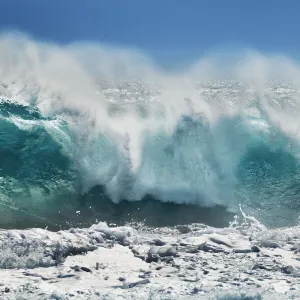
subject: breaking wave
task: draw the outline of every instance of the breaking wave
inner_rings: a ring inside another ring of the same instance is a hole
[[[239,203],[246,210],[270,226],[285,226],[297,223],[300,209],[300,152],[299,137],[300,93],[297,84],[300,74],[300,70],[296,64],[284,57],[247,53],[233,61],[227,58],[205,57],[184,70],[170,71],[162,70],[142,54],[132,51],[87,44],[60,46],[35,42],[23,36],[7,35],[0,38],[0,184],[1,223],[5,226],[14,226],[20,222],[26,224],[30,218],[36,220],[56,220],[59,214],[64,221],[72,212],[77,218],[83,215],[88,218],[97,216],[96,211],[113,215],[120,209],[127,214],[137,215],[140,207],[148,203],[146,210],[159,213],[161,218],[177,204],[181,204],[176,212],[176,217],[197,221],[196,217],[227,220],[224,216],[237,211]],[[160,208],[157,203],[174,203]],[[85,208],[75,214],[78,207]],[[149,217],[145,212],[140,218]],[[217,209],[208,213],[209,208]]]

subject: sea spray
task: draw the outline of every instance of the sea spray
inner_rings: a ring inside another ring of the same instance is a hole
[[[299,216],[299,179],[300,171],[298,130],[300,109],[298,84],[299,65],[284,57],[263,55],[249,51],[231,64],[220,67],[221,60],[210,56],[202,58],[186,69],[169,72],[160,68],[144,55],[135,51],[106,47],[84,43],[62,46],[37,42],[21,35],[2,35],[0,42],[0,60],[1,128],[0,133],[2,157],[1,162],[1,200],[4,205],[29,214],[37,208],[36,215],[45,210],[52,218],[59,210],[67,213],[78,210],[74,203],[85,203],[87,194],[95,187],[101,187],[101,195],[93,197],[96,202],[106,198],[117,204],[124,200],[137,202],[149,196],[157,201],[204,207],[224,206],[230,212],[238,211],[238,203],[242,203],[249,213],[266,223],[275,226],[294,224]]]

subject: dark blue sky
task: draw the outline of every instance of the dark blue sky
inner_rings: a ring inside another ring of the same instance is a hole
[[[81,40],[89,40],[141,48],[162,59],[181,58],[202,54],[208,51],[220,48],[243,47],[249,47],[266,52],[279,52],[297,56],[300,48],[300,0],[294,0],[198,0],[73,0],[0,0],[0,30],[21,30],[39,39],[65,43]]]

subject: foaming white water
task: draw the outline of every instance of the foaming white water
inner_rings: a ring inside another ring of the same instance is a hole
[[[35,105],[46,115],[56,115],[59,119],[67,121],[75,140],[68,143],[67,151],[79,168],[82,177],[83,193],[96,184],[105,185],[114,202],[123,199],[140,200],[145,194],[150,193],[163,201],[209,205],[221,204],[232,208],[236,207],[234,192],[236,181],[236,169],[251,137],[257,135],[263,139],[270,136],[274,128],[290,137],[298,143],[298,135],[300,106],[297,87],[300,77],[300,69],[298,65],[285,57],[264,55],[251,52],[244,53],[234,60],[214,55],[205,57],[183,70],[168,72],[156,65],[146,56],[137,51],[118,49],[106,46],[82,43],[63,46],[36,42],[21,35],[3,35],[0,40],[0,93],[2,98],[29,105]],[[60,131],[52,127],[48,130],[55,136]],[[280,80],[280,85],[270,85],[271,80]],[[283,85],[283,80],[290,82],[294,87]],[[60,137],[62,145],[68,137]]]

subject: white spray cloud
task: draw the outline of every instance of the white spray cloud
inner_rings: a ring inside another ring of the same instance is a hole
[[[226,55],[208,55],[181,70],[166,71],[139,50],[124,49],[93,43],[78,43],[62,46],[49,43],[37,42],[21,34],[4,34],[0,37],[0,91],[2,97],[25,104],[37,105],[43,114],[60,116],[69,122],[70,127],[77,139],[77,146],[69,150],[80,167],[85,187],[84,191],[96,184],[105,184],[116,202],[125,196],[137,200],[147,193],[152,193],[164,201],[203,203],[208,204],[229,204],[233,196],[230,190],[235,183],[234,170],[243,152],[247,136],[244,139],[239,131],[230,136],[230,131],[235,127],[230,123],[223,124],[222,119],[244,118],[250,112],[250,106],[259,104],[271,124],[277,124],[282,131],[294,137],[300,127],[298,117],[300,112],[299,100],[283,106],[270,88],[270,81],[287,81],[296,86],[300,83],[300,66],[289,58],[280,55],[264,55],[254,51],[247,51],[237,54],[237,60]],[[142,101],[145,96],[142,91],[142,83],[137,88],[137,94],[133,92],[134,84],[122,90],[123,99],[132,100],[144,96],[133,104],[128,104],[108,96],[108,85],[112,94],[121,84],[139,81],[147,85],[151,95],[147,101]],[[233,86],[219,94],[218,85],[222,85],[219,81],[211,83],[206,94],[204,85],[196,87],[198,82],[208,82],[218,79],[231,79],[245,85],[244,88]],[[127,174],[132,179],[129,190],[121,185],[129,182],[122,179]],[[185,114],[194,117],[180,124],[181,119]],[[202,115],[203,125],[197,118]],[[111,113],[112,109],[121,113]],[[106,89],[102,90],[101,85],[105,85]]]

